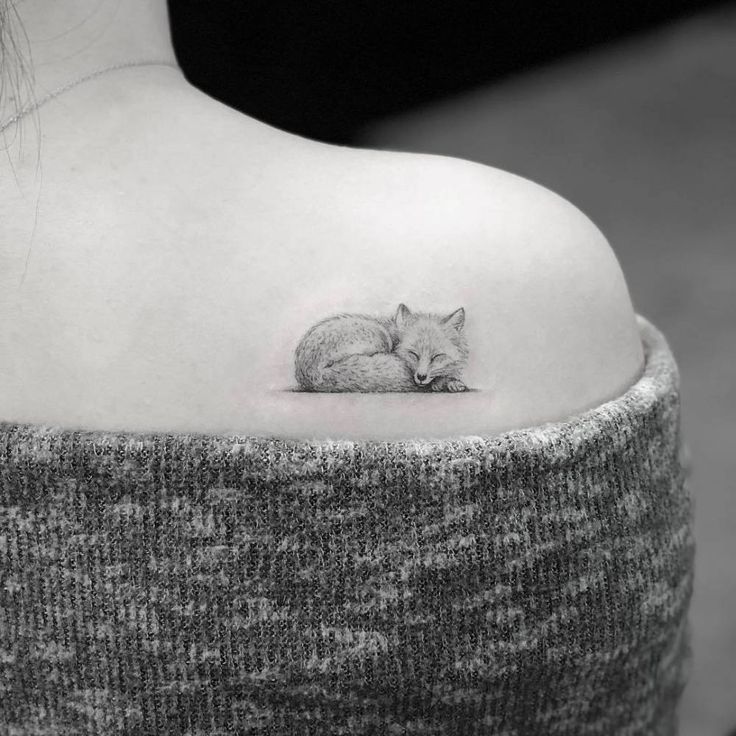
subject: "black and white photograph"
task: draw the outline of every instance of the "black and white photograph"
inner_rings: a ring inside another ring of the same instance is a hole
[[[736,736],[736,0],[397,2],[346,0],[0,0],[0,736]]]

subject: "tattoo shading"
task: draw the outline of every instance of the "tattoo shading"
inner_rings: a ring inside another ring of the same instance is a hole
[[[395,314],[389,317],[342,313],[322,320],[311,327],[301,339],[295,351],[295,375],[301,390],[317,392],[416,392],[431,391],[456,392],[468,390],[460,378],[468,358],[468,349],[464,331],[465,313],[462,307],[447,315],[411,311],[401,303]]]

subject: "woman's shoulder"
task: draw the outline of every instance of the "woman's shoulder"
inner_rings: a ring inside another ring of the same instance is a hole
[[[602,377],[610,369],[631,377],[634,366],[643,366],[643,355],[631,297],[623,270],[613,247],[592,220],[571,202],[545,187],[515,174],[468,160],[431,154],[353,149],[333,151],[336,180],[343,177],[340,206],[357,226],[356,240],[386,243],[387,252],[406,254],[402,275],[403,283],[415,282],[419,290],[427,269],[450,284],[462,284],[485,294],[486,323],[495,330],[508,329],[513,344],[532,338],[539,341],[539,348],[575,353],[581,362],[598,359]]]
[[[462,305],[470,351],[465,382],[479,390],[461,405],[443,400],[407,411],[402,403],[389,423],[385,401],[353,417],[352,436],[371,435],[392,424],[393,430],[412,435],[412,427],[475,434],[559,418],[621,393],[638,376],[644,357],[622,268],[602,233],[576,207],[541,186],[497,169],[452,157],[350,148],[309,141],[247,118],[197,92],[182,102],[149,109],[137,104],[124,121],[108,120],[103,134],[88,124],[90,139],[66,147],[62,136],[46,147],[38,218],[26,196],[24,218],[17,215],[12,258],[3,278],[18,287],[0,305],[0,332],[5,358],[0,358],[0,412],[98,426],[216,431],[218,427],[281,433],[328,431],[342,411],[319,412],[287,390],[293,383],[293,348],[309,324],[338,312],[392,314],[400,302],[414,311],[449,313]]]
[[[387,263],[398,262],[398,273],[386,279],[391,287],[381,295],[388,302],[391,292],[430,306],[437,301],[447,310],[462,304],[466,307],[468,328],[473,334],[477,354],[481,352],[486,384],[497,389],[495,409],[509,427],[563,417],[621,394],[640,375],[644,364],[643,348],[628,284],[614,249],[597,226],[578,207],[547,188],[512,173],[467,160],[438,155],[389,151],[358,150],[334,153],[346,169],[345,208],[353,213],[361,212],[359,226],[374,243],[384,237]]]

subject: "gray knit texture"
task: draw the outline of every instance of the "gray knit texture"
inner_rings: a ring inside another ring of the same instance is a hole
[[[679,372],[664,336],[637,314],[646,356],[645,373],[622,396],[569,419],[495,436],[409,441],[315,441],[229,435],[104,432],[14,423],[0,423],[0,732],[1,736],[318,735],[671,736],[677,733],[676,706],[687,679],[691,656],[688,613],[693,581],[694,546],[688,472],[681,459]]]

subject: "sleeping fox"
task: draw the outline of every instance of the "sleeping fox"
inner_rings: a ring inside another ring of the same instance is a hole
[[[411,311],[401,303],[393,317],[377,317],[361,314],[339,314],[320,321],[305,333],[295,350],[295,376],[302,390],[322,392],[353,392],[464,391],[468,388],[459,378],[467,362],[468,350],[463,330],[465,315],[462,307],[446,316]]]

